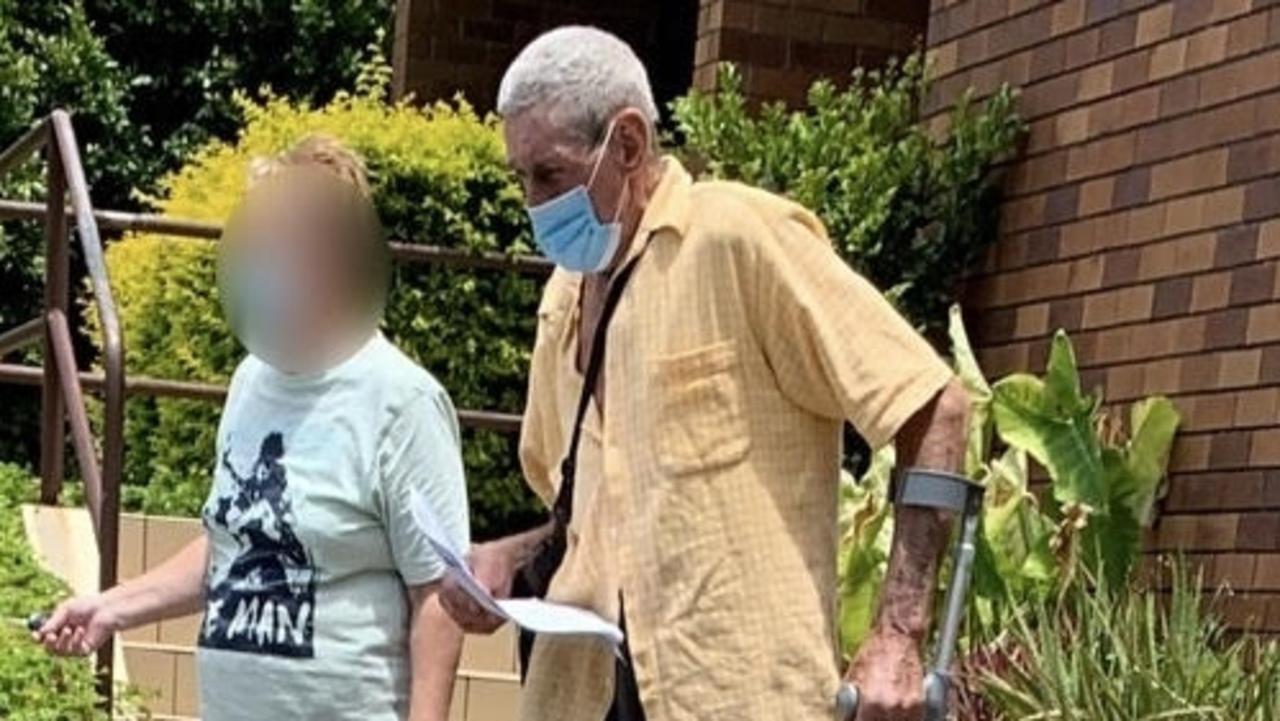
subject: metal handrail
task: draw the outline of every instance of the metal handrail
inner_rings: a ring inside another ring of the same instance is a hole
[[[224,401],[228,391],[227,386],[222,384],[171,380],[132,375],[126,375],[125,398],[140,396],[163,397],[213,402]],[[510,433],[518,432],[521,424],[521,416],[514,414],[480,410],[458,409],[459,423],[466,427]],[[37,367],[20,364],[0,363],[0,381],[27,386],[41,386],[44,381],[42,370]],[[104,385],[103,374],[83,371],[78,374],[78,380],[83,387],[91,391],[100,391]]]
[[[41,466],[41,502],[55,504],[61,489],[67,424],[71,427],[72,443],[82,476],[99,551],[99,585],[103,590],[116,584],[119,523],[119,490],[123,457],[124,351],[117,312],[106,270],[98,228],[69,114],[57,109],[0,153],[0,176],[8,173],[43,149],[46,156],[46,202],[39,216],[45,220],[45,310],[43,315],[0,335],[0,352],[9,352],[36,342],[43,335]],[[73,219],[102,331],[104,434],[101,461],[96,454],[67,319],[70,294],[69,221]],[[100,692],[107,709],[111,708],[113,693],[113,639],[108,639],[98,651],[96,662]]]
[[[393,259],[409,262],[434,264],[453,268],[507,270],[538,276],[548,275],[554,267],[551,262],[539,256],[490,252],[479,252],[400,240],[390,240],[389,245]],[[217,224],[158,215],[109,210],[95,210],[94,215],[100,227],[114,230],[144,232],[180,237],[218,239],[222,236],[223,226]],[[14,200],[0,200],[0,220],[34,220],[44,218],[47,211],[43,204]]]

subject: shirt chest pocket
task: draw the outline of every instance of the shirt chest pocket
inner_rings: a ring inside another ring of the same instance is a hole
[[[728,341],[661,358],[656,361],[654,404],[655,450],[659,466],[668,474],[683,475],[720,468],[742,461],[751,446],[745,412],[740,362],[734,345]]]

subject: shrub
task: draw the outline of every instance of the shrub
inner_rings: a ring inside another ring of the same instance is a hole
[[[1068,721],[1130,721],[1134,719],[1195,719],[1207,721],[1273,721],[1280,716],[1280,644],[1248,636],[1232,640],[1201,593],[1202,579],[1188,573],[1182,560],[1173,565],[1172,583],[1167,596],[1126,585],[1116,587],[1099,578],[1100,583],[1074,583],[1061,602],[1041,602],[1012,619],[1007,637],[1001,640],[1002,652],[1011,662],[979,675],[986,699],[1001,719],[1041,718]]]
[[[21,621],[31,613],[48,609],[67,593],[66,587],[39,567],[26,541],[20,504],[34,500],[38,486],[26,470],[10,465],[0,465],[0,718],[16,721],[107,720],[107,715],[96,708],[98,702],[91,665],[85,660],[56,660],[31,640]]]
[[[811,86],[806,109],[789,112],[781,103],[767,104],[756,114],[747,106],[739,73],[730,65],[720,67],[715,93],[694,92],[674,103],[674,118],[687,153],[711,175],[739,180],[783,193],[815,211],[825,224],[840,254],[878,286],[889,290],[905,314],[919,324],[932,329],[945,327],[947,306],[954,301],[957,282],[995,236],[997,187],[992,167],[1011,153],[1024,127],[1013,108],[1014,93],[1005,87],[977,106],[965,95],[950,113],[950,132],[935,140],[919,122],[918,108],[927,88],[924,63],[918,54],[883,71],[855,70],[845,90],[825,79]]]
[[[41,3],[0,0],[0,148],[4,148],[57,106],[75,112],[75,123],[88,181],[93,185],[95,200],[116,207],[124,204],[144,153],[141,136],[122,111],[129,95],[127,80],[93,33],[80,2]],[[39,222],[6,222],[0,225],[0,332],[38,315],[42,305],[43,229]],[[38,438],[38,393],[32,389],[5,388],[5,403],[0,404],[0,458],[36,458],[34,439]],[[0,179],[0,198],[42,200],[44,185],[43,165],[33,161]]]
[[[135,124],[146,128],[158,145],[139,188],[149,188],[159,175],[180,166],[189,154],[213,138],[232,139],[242,120],[235,91],[268,86],[286,98],[326,103],[341,89],[350,88],[358,74],[362,50],[393,25],[394,0],[294,0],[290,2],[210,2],[203,0],[84,0],[86,11],[107,50],[129,74],[132,90],[124,109]]]
[[[978,536],[972,579],[971,626],[979,639],[990,638],[1008,624],[1018,605],[1050,597],[1080,576],[1101,578],[1117,589],[1125,585],[1141,550],[1140,531],[1150,522],[1180,417],[1167,398],[1151,397],[1131,405],[1127,429],[1099,410],[1101,398],[1082,391],[1072,346],[1062,331],[1055,336],[1043,377],[1018,372],[988,385],[978,366],[956,308],[952,310],[951,334],[956,371],[971,395],[972,418],[966,453],[966,475],[986,486],[985,506]],[[847,477],[842,489],[840,571],[842,637],[846,652],[852,655],[869,629],[887,562],[892,523],[887,483],[893,463],[892,447],[878,453],[862,482],[856,485]],[[1041,464],[1049,474],[1049,491],[1043,500],[1030,493],[1028,476],[1029,457]],[[995,449],[996,438],[1005,446]]]
[[[153,206],[166,215],[221,223],[243,195],[247,165],[253,157],[279,152],[309,133],[323,132],[343,140],[364,156],[371,170],[374,200],[388,233],[395,238],[486,251],[527,252],[531,249],[519,190],[506,168],[500,135],[493,120],[479,118],[465,103],[437,104],[425,110],[385,102],[386,67],[370,66],[355,94],[343,94],[319,109],[273,96],[260,103],[239,98],[246,122],[235,143],[212,142],[196,153],[184,167],[164,179]],[[500,271],[454,271],[421,265],[398,264],[383,328],[391,339],[441,380],[459,407],[521,412],[540,281]],[[107,259],[121,311],[130,373],[224,383],[243,353],[225,324],[216,297],[213,242],[131,233],[108,249]],[[204,498],[213,463],[217,408],[198,401],[135,398],[128,403],[126,481],[134,486],[126,500],[148,512],[195,514]],[[469,474],[475,532],[482,537],[531,520],[534,503],[517,470],[514,436],[468,430],[462,444]]]

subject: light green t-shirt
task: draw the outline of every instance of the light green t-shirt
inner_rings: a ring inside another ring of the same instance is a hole
[[[448,395],[436,380],[379,334],[342,364],[319,375],[286,375],[251,356],[235,372],[218,431],[215,479],[202,515],[211,545],[205,612],[197,656],[203,721],[276,721],[280,719],[397,721],[407,715],[409,680],[409,606],[405,587],[437,581],[444,567],[412,519],[409,499],[421,489],[460,549],[470,542],[457,416]]]

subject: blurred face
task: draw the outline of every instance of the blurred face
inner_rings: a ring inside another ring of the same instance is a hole
[[[232,328],[249,351],[284,372],[312,372],[330,366],[371,336],[380,318],[386,287],[385,243],[368,203],[351,186],[321,171],[297,167],[270,177],[254,188],[229,223],[219,249],[219,283],[225,309]]]

